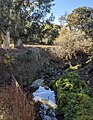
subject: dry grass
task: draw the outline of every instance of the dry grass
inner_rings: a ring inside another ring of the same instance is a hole
[[[31,106],[31,103],[29,103],[26,97],[26,95],[24,95],[21,89],[18,84],[14,85],[13,84],[11,85],[7,85],[7,86],[0,89],[0,120],[34,120],[34,110],[33,103]]]

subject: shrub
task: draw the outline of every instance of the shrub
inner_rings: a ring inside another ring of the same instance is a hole
[[[69,72],[64,74],[58,81],[57,79],[55,86],[57,90],[57,97],[58,109],[58,113],[60,114],[64,114],[64,120],[92,120],[93,118],[93,114],[92,116],[93,110],[93,100],[89,95],[88,96],[89,92],[88,88],[86,84],[82,79],[81,81],[79,76],[76,72],[72,71],[74,72]]]
[[[85,34],[80,32],[81,31],[72,31],[68,29],[64,28],[65,29],[62,28],[59,36],[56,40],[54,44],[57,45],[62,46],[61,50],[63,54],[63,56],[67,59],[71,59],[74,55],[75,57],[75,53],[79,51],[82,51],[84,53],[89,53],[89,47],[91,46],[92,42],[93,41],[89,38],[86,38]]]

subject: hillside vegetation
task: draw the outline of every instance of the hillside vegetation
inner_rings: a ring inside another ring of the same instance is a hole
[[[83,6],[85,7],[79,7],[75,9],[69,14],[62,15],[59,19],[60,21],[60,26],[53,23],[54,19],[54,15],[51,11],[52,6],[54,6],[54,0],[37,0],[33,1],[29,0],[19,0],[15,1],[7,0],[0,0],[0,120],[40,120],[44,118],[39,115],[42,111],[41,103],[39,102],[35,103],[33,100],[33,92],[40,87],[32,88],[32,83],[39,80],[44,81],[41,85],[44,86],[46,90],[50,88],[55,91],[56,101],[57,107],[55,111],[54,109],[55,114],[58,120],[93,120],[93,9],[89,7]],[[46,116],[49,118],[52,116]]]

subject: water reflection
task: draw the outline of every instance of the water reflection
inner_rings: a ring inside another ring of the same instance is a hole
[[[49,88],[50,89],[43,88],[45,87],[40,86],[38,90],[36,90],[33,94],[33,99],[35,102],[39,102],[37,101],[41,102],[41,106],[43,107],[43,117],[42,115],[43,120],[57,120],[55,116],[55,110],[54,110],[57,106],[55,103],[55,95],[54,91]]]

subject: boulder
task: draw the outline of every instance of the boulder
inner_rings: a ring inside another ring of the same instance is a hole
[[[30,87],[36,88],[40,86],[41,86],[41,84],[45,81],[42,79],[38,79],[34,81]]]

